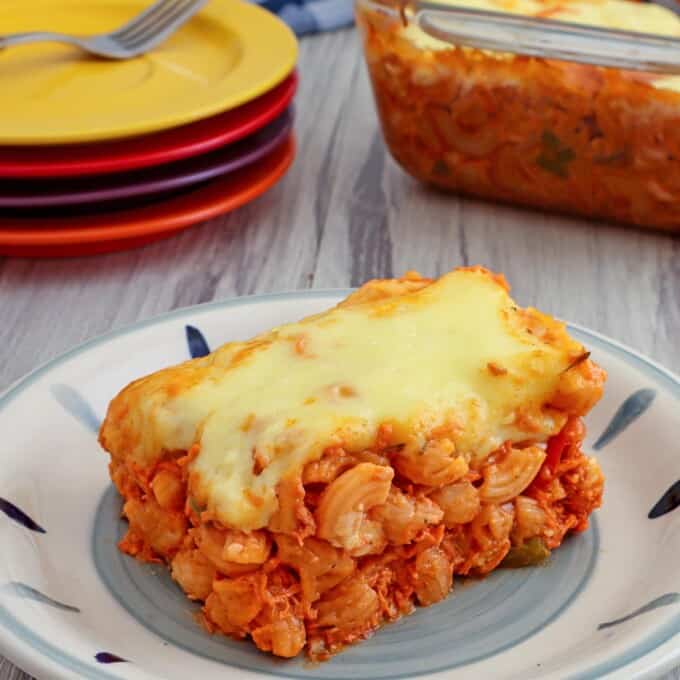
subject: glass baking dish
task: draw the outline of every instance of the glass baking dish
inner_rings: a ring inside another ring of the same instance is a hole
[[[656,74],[635,50],[635,34],[621,34],[634,39],[626,55],[608,55],[606,42],[600,42],[601,62],[589,57],[589,63],[540,56],[541,50],[515,54],[486,47],[489,41],[477,40],[485,49],[454,43],[445,25],[439,31],[435,20],[426,33],[413,10],[388,0],[356,0],[355,9],[383,133],[392,156],[413,177],[438,187],[480,197],[669,230],[680,230],[680,75],[669,75],[675,68],[659,62]],[[680,59],[680,16],[657,5],[619,0],[462,0],[455,3],[482,13],[490,11],[549,18],[554,30],[557,21],[570,21],[575,34],[579,23],[675,37]],[[666,54],[676,47],[664,36]],[[610,66],[620,61],[626,68]]]

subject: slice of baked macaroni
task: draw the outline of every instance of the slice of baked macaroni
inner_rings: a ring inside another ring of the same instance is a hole
[[[249,636],[259,649],[290,658],[305,649],[311,658],[321,659],[413,609],[443,600],[452,588],[454,574],[482,575],[501,565],[518,566],[539,562],[571,532],[587,529],[589,513],[600,505],[604,479],[596,462],[581,452],[584,429],[581,419],[601,397],[605,374],[559,322],[531,308],[522,309],[511,300],[504,278],[479,267],[457,269],[435,281],[410,273],[399,279],[370,281],[331,310],[241,342],[228,343],[207,356],[163,370],[129,384],[112,402],[100,434],[100,443],[111,454],[110,475],[123,497],[129,529],[119,548],[144,561],[167,561],[174,577],[190,598],[202,601],[205,628],[239,638]]]

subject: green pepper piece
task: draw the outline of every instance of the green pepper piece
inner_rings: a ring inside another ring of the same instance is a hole
[[[574,160],[575,154],[572,149],[562,144],[561,140],[551,131],[544,131],[541,140],[543,148],[536,161],[539,166],[545,170],[561,178],[566,178],[569,173],[569,163]]]
[[[511,568],[519,568],[529,566],[534,566],[542,563],[549,557],[550,552],[541,538],[537,537],[533,537],[521,545],[512,547],[501,564],[502,567]]]

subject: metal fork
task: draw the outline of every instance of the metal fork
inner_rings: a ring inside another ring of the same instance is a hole
[[[14,45],[45,41],[65,43],[76,46],[92,54],[106,58],[120,60],[129,59],[149,51],[165,40],[178,29],[206,4],[207,0],[158,0],[158,1],[117,30],[109,33],[90,36],[76,36],[53,32],[38,31],[0,36],[0,49]]]

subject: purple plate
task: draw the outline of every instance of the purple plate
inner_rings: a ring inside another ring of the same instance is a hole
[[[184,188],[236,171],[259,160],[271,151],[288,136],[292,127],[293,115],[289,108],[276,119],[252,135],[238,142],[205,155],[145,170],[99,177],[46,180],[0,180],[0,208],[33,210],[50,207],[82,205],[142,197]]]

